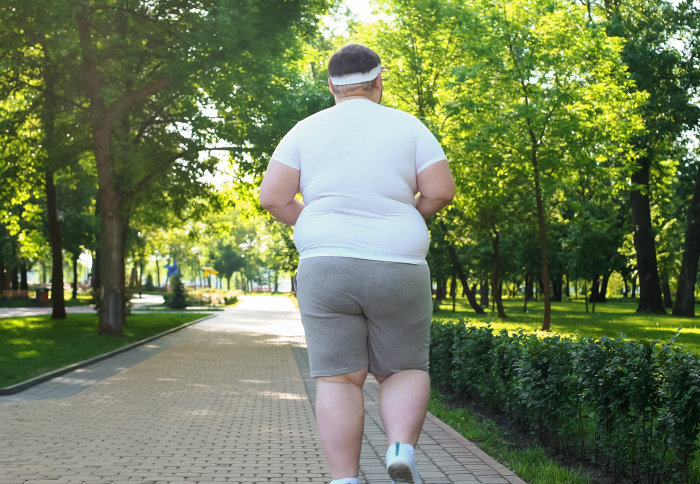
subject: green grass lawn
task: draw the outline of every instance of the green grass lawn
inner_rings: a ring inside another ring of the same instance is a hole
[[[98,321],[96,314],[69,314],[66,320],[51,320],[49,315],[15,318],[0,318],[0,387],[8,386],[56,369],[105,353],[202,317],[202,313],[157,313],[155,314],[135,314],[128,316],[124,328],[124,336],[118,337],[101,336],[97,334]]]
[[[551,332],[563,335],[580,335],[598,338],[602,336],[614,337],[621,332],[631,339],[669,341],[681,327],[681,334],[676,340],[677,344],[685,346],[690,350],[700,354],[700,319],[677,317],[669,315],[635,314],[637,302],[616,300],[596,304],[595,311],[586,313],[584,300],[559,303],[552,303],[551,324]],[[528,313],[523,313],[523,298],[504,299],[505,312],[508,317],[504,320],[498,319],[496,313],[489,310],[486,315],[476,315],[466,299],[456,299],[456,312],[452,312],[452,300],[445,299],[434,314],[435,320],[445,320],[465,318],[472,324],[490,324],[496,330],[505,329],[512,331],[522,328],[529,331],[538,331],[541,327],[543,315],[543,301],[532,301],[528,303]]]

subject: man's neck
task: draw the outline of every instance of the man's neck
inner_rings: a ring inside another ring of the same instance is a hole
[[[381,92],[374,91],[368,94],[354,94],[346,96],[341,97],[335,96],[336,104],[339,104],[345,101],[355,99],[364,99],[369,100],[378,104],[382,103],[381,102]]]

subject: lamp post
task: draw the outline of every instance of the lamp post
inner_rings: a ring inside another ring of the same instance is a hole
[[[159,251],[157,248],[154,252],[156,268],[156,283],[159,290],[160,288],[160,282],[159,261]]]
[[[192,251],[195,256],[196,265],[194,281],[194,289],[197,289],[197,279],[199,276],[200,269],[199,268],[199,256],[200,248],[198,247],[192,247],[191,251]]]
[[[246,294],[247,292],[247,277],[246,273],[247,271],[246,258],[245,254],[242,254],[241,256],[243,260],[243,271],[242,275],[243,289],[243,293]]]
[[[243,252],[242,256],[243,260],[244,269],[243,273],[244,285],[244,294],[247,293],[248,288],[247,267],[246,254],[248,249],[252,246],[253,242],[247,237],[245,242],[240,244],[239,245]]]

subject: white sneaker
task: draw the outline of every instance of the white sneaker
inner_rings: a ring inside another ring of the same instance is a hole
[[[404,483],[415,484],[423,484],[417,469],[415,458],[415,449],[409,444],[397,442],[389,448],[386,455],[386,461],[387,471],[392,480],[392,484]]]

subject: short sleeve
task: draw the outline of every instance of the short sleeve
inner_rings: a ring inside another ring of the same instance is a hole
[[[297,170],[300,170],[300,158],[298,146],[298,124],[284,136],[273,153],[271,159],[281,163]]]
[[[446,160],[446,156],[443,149],[435,137],[425,125],[419,121],[420,126],[416,145],[416,173],[420,172],[424,169],[432,164],[442,160]]]

